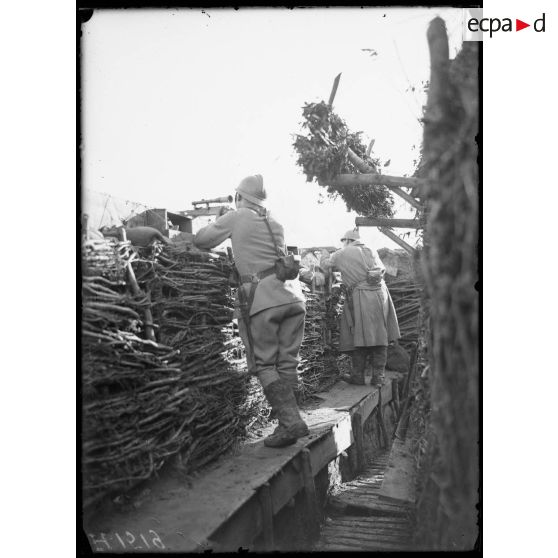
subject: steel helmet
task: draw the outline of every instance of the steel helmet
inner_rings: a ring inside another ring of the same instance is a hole
[[[242,180],[236,190],[236,192],[249,201],[262,207],[267,196],[263,184],[263,177],[259,174],[251,175]]]
[[[359,240],[360,238],[359,232],[357,229],[353,229],[346,232],[341,239],[341,241],[348,240]]]

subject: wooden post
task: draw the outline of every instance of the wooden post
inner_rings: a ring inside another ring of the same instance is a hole
[[[383,443],[382,436],[379,421],[377,417],[378,417],[379,410],[377,406],[374,410],[374,415],[376,419],[376,427],[375,431],[377,440],[379,447],[383,447]]]
[[[144,312],[145,332],[147,339],[155,341],[155,337],[154,330],[152,313],[150,308],[146,308]],[[133,294],[137,296],[143,294],[138,284],[132,267],[130,261],[127,264],[127,271],[130,284],[132,288]],[[149,293],[147,293],[148,299],[150,299]]]
[[[399,383],[397,379],[393,379],[392,382],[392,400],[394,404],[396,417],[396,421],[399,417],[400,406],[399,397],[399,390],[398,385]]]
[[[144,314],[145,332],[147,339],[155,341],[155,337],[154,330],[152,313],[150,308],[145,308]],[[133,294],[137,296],[143,294],[139,286],[130,262],[128,262],[126,266],[128,277]],[[127,240],[125,228],[121,228],[119,232],[122,242]]]
[[[308,513],[307,515],[309,527],[312,537],[318,536],[320,527],[319,509],[313,473],[311,464],[310,451],[308,448],[304,448],[301,452],[302,468],[302,473],[305,496]]]
[[[360,413],[356,413],[352,418],[352,426],[355,440],[356,452],[357,470],[362,471],[365,467],[364,444],[362,417]]]
[[[378,227],[378,230],[400,246],[410,254],[414,257],[416,250],[390,230],[384,227]]]
[[[382,448],[387,448],[389,444],[389,440],[387,435],[387,431],[384,420],[383,416],[382,393],[382,386],[378,387],[379,395],[379,399],[377,409],[377,419],[381,435],[382,443]]]
[[[409,194],[397,186],[386,185],[386,187],[409,203],[413,207],[416,209],[422,209],[422,206],[420,202],[416,200],[413,196]],[[412,188],[416,188],[414,185]],[[407,177],[402,177],[405,178]]]
[[[331,270],[323,270],[326,278],[325,287],[325,291],[324,295],[327,301],[331,296],[331,290],[333,279]],[[327,345],[331,347],[332,339],[332,332],[330,328],[326,328],[326,333]]]
[[[401,219],[379,218],[356,217],[355,222],[356,226],[367,226],[384,227],[407,228],[413,228],[418,229],[422,227],[418,219]]]
[[[265,483],[259,490],[259,500],[262,510],[262,514],[263,534],[265,550],[273,550],[275,545],[274,540],[273,518],[273,514],[271,492],[269,483]]]
[[[369,157],[372,150],[373,146],[375,142],[375,139],[372,139],[370,142],[366,152],[366,156]]]
[[[89,217],[87,213],[82,213],[81,220],[81,235],[82,239],[88,240],[89,236],[88,232],[88,221]]]
[[[431,68],[429,86],[425,116],[425,124],[439,122],[443,119],[448,96],[451,90],[449,86],[449,44],[444,21],[441,17],[436,17],[430,23],[427,32],[427,38],[429,47]],[[427,140],[427,128],[425,125],[425,135],[424,139]],[[447,138],[440,138],[442,142]]]
[[[334,80],[333,86],[330,95],[328,102],[329,107],[331,107],[333,103],[336,94],[340,79],[341,75],[341,73],[339,73]]]

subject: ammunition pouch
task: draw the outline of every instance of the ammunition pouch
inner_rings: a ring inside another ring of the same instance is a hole
[[[385,270],[368,270],[367,273],[366,282],[370,285],[375,287],[379,287],[383,278]]]
[[[300,256],[291,254],[279,257],[275,263],[274,268],[276,276],[280,281],[291,280],[298,278],[300,270]]]

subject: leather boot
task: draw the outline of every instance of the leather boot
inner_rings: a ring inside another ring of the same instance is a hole
[[[281,379],[273,382],[264,388],[264,392],[273,409],[275,410],[279,421],[279,425],[272,434],[264,440],[264,445],[278,448],[293,444],[299,438],[308,435],[309,432],[308,427],[301,417],[296,402],[295,396],[291,387]]]
[[[370,385],[381,386],[385,384],[385,368],[387,357],[387,346],[374,346],[372,349],[372,375]]]
[[[386,383],[385,376],[385,372],[384,368],[373,368],[372,371],[372,376],[370,381],[370,385],[377,386],[381,386],[385,384]]]
[[[351,357],[352,361],[351,373],[350,376],[345,375],[341,376],[343,380],[349,383],[359,385],[365,385],[365,370],[367,353],[366,348],[361,347],[353,349]]]

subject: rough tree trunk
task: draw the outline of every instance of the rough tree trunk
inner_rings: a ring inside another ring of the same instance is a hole
[[[437,17],[430,24],[427,35],[431,59],[431,74],[426,111],[423,143],[425,224],[422,270],[427,290],[430,335],[429,344],[429,375],[431,407],[426,454],[422,463],[423,472],[418,505],[417,542],[422,549],[443,550],[456,549],[469,550],[474,547],[478,533],[476,504],[479,500],[479,469],[478,446],[479,439],[478,392],[478,294],[474,286],[477,280],[478,216],[478,172],[476,135],[478,131],[478,43],[465,43],[455,60],[449,61],[447,36],[444,21]]]

